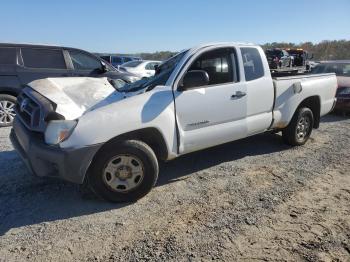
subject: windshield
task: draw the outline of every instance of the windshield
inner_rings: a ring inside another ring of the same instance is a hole
[[[128,62],[127,62],[121,65],[123,67],[136,67],[142,63],[142,61],[130,61]]]
[[[188,51],[189,50],[184,50],[186,51],[181,52],[167,60],[161,64],[159,66],[156,70],[156,72],[154,76],[146,79],[142,79],[136,82],[129,84],[125,84],[123,87],[118,89],[118,91],[123,92],[133,92],[147,88],[147,91],[150,90],[159,85],[165,85],[170,76],[180,61]]]

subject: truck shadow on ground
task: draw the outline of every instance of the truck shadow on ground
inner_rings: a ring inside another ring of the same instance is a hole
[[[350,113],[347,114],[347,115],[340,113],[336,113],[332,112],[332,113],[325,116],[321,118],[321,122],[329,123],[342,121],[346,120],[350,118]]]
[[[53,179],[32,177],[27,171],[24,165],[14,151],[2,151],[0,155],[0,235],[3,235],[11,229],[29,225],[35,225],[40,223],[77,217],[115,209],[121,209],[131,204],[115,204],[102,201],[92,195],[92,193],[86,193],[82,194],[79,186]],[[189,175],[224,162],[229,162],[249,156],[269,154],[285,150],[290,148],[282,143],[281,136],[277,134],[265,133],[205,150],[189,154],[167,163],[161,163],[160,175],[157,187],[180,180],[185,176]]]

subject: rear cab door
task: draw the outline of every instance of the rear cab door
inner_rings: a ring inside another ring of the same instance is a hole
[[[17,72],[22,84],[27,84],[35,80],[50,77],[64,77],[71,76],[71,72],[68,68],[62,49],[58,48],[42,47],[26,47],[20,47],[19,65],[17,68]]]
[[[241,61],[244,81],[247,92],[246,115],[246,121],[247,135],[253,135],[267,130],[270,126],[273,118],[272,113],[275,97],[273,83],[267,60],[263,51],[260,47],[250,46],[243,46],[239,48],[241,55]]]

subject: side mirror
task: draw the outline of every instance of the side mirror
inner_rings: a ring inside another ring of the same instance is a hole
[[[308,54],[308,59],[310,60],[314,58],[314,54]]]
[[[183,78],[182,82],[183,83],[179,86],[178,91],[184,91],[190,89],[196,88],[197,87],[204,86],[209,84],[209,76],[207,72],[203,70],[191,70],[193,71],[188,71]]]

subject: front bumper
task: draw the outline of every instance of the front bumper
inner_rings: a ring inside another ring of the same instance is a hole
[[[75,183],[83,183],[87,170],[94,156],[100,147],[102,145],[96,145],[75,149],[63,149],[58,146],[53,146],[45,144],[42,136],[30,131],[16,118],[13,124],[13,127],[11,131],[10,138],[13,145],[30,171],[35,175],[42,177],[48,176],[49,177],[55,177]]]

